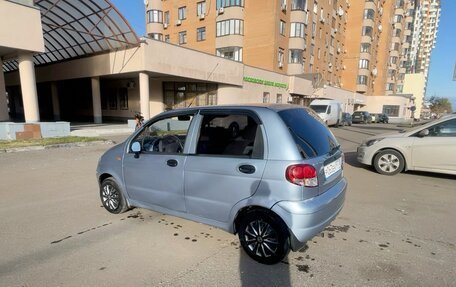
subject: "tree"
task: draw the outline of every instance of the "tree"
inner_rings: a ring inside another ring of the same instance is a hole
[[[452,107],[451,103],[448,98],[443,98],[434,96],[432,97],[431,97],[429,101],[431,104],[431,112],[440,115],[438,114],[451,113],[452,111]]]

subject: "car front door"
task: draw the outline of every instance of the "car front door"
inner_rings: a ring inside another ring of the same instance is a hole
[[[414,169],[420,170],[443,171],[451,171],[456,172],[456,119],[451,119],[432,126],[428,128],[429,134],[425,136],[419,137],[417,134],[412,146],[412,162]]]
[[[205,110],[201,112],[199,124],[200,130],[193,148],[194,153],[187,158],[185,170],[185,194],[187,205],[187,212],[200,217],[221,222],[228,221],[231,209],[236,203],[253,195],[258,188],[265,166],[266,162],[263,158],[264,150],[264,144],[262,126],[255,114],[242,113],[242,111],[222,112],[213,112]],[[233,133],[229,127],[235,124],[239,127],[239,133]],[[236,123],[230,122],[236,118]]]
[[[125,154],[123,161],[123,166],[126,189],[130,199],[137,206],[147,206],[154,205],[173,210],[185,212],[184,183],[184,169],[185,161],[187,156],[185,152],[187,134],[194,114],[183,114],[178,116],[173,116],[162,118],[150,123],[143,127],[130,143],[129,152]],[[141,152],[134,154],[131,149],[131,145],[136,142],[139,142],[141,146]]]

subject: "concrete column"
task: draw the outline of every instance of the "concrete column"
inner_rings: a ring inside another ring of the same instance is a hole
[[[53,113],[54,119],[55,121],[59,121],[61,120],[60,113],[60,106],[58,93],[57,84],[56,82],[52,82],[51,85],[52,104],[53,108]]]
[[[38,99],[36,84],[34,65],[33,60],[32,53],[23,53],[18,56],[20,79],[22,94],[24,110],[25,120],[28,123],[40,122]]]
[[[92,95],[93,105],[93,109],[94,123],[98,124],[103,122],[102,121],[101,98],[100,87],[100,82],[99,77],[95,77],[91,78]]]
[[[1,58],[0,59],[0,121],[9,121],[8,106],[6,95],[5,83],[3,69],[3,62]]]
[[[148,74],[144,73],[139,73],[140,103],[140,108],[142,115],[146,121],[150,118],[150,113],[149,100],[150,102],[149,93],[149,78]]]

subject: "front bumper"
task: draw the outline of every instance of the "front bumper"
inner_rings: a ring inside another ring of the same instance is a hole
[[[359,146],[357,149],[357,158],[358,162],[363,163],[361,164],[371,165],[373,155],[371,149],[369,149],[365,146]]]
[[[272,210],[282,218],[289,228],[291,237],[291,249],[295,251],[299,250],[306,242],[320,232],[334,220],[343,207],[347,185],[347,180],[344,178],[334,186],[323,194],[303,201],[282,201],[273,206]]]

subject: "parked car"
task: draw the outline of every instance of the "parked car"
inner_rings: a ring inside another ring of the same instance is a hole
[[[376,122],[379,123],[387,123],[389,122],[389,118],[387,114],[383,113],[374,114],[376,115]]]
[[[371,123],[372,119],[372,118],[369,112],[365,111],[357,111],[353,113],[352,118],[352,122],[355,123],[362,123],[366,124]]]
[[[351,126],[352,124],[352,117],[350,113],[345,113],[345,111],[342,115],[342,120],[341,125],[343,126],[347,126],[345,125]]]
[[[404,170],[415,170],[451,174],[456,174],[456,115],[450,115],[410,130],[392,134],[379,135],[369,138],[358,147],[357,152],[357,158],[359,162],[368,165],[373,165],[377,172],[386,175],[394,175]]]
[[[323,230],[337,215],[343,206],[347,182],[343,174],[343,154],[336,139],[327,127],[311,109],[292,105],[252,105],[248,106],[221,106],[188,108],[165,112],[151,119],[123,143],[108,150],[99,160],[97,174],[102,205],[111,213],[122,213],[133,207],[141,207],[218,227],[238,235],[243,248],[248,255],[259,262],[269,264],[280,262],[290,250],[297,251],[309,240]],[[232,120],[230,116],[243,117],[248,124],[234,137],[225,119]]]
[[[336,126],[336,127],[340,125],[342,120],[342,106],[340,102],[335,100],[321,99],[311,101],[310,108],[314,110],[328,126]]]

